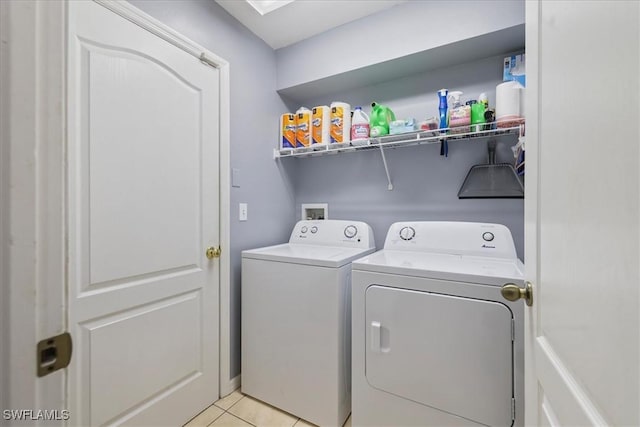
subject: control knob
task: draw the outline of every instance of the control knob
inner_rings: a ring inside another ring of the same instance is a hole
[[[483,233],[482,237],[485,241],[490,242],[494,240],[494,234],[490,232],[487,232]]]
[[[357,233],[357,229],[356,226],[352,225],[348,225],[344,230],[344,234],[348,239],[355,237]]]
[[[415,229],[412,227],[403,227],[400,231],[399,236],[400,234],[400,238],[406,241],[411,240],[415,237]]]

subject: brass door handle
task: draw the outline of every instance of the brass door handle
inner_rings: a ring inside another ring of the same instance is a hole
[[[220,247],[215,248],[213,247],[208,247],[205,252],[208,259],[219,258],[221,254],[221,251]]]
[[[519,299],[524,299],[528,307],[533,305],[533,288],[531,282],[526,282],[525,287],[521,288],[517,285],[512,283],[508,283],[502,286],[501,291],[502,296],[507,300],[512,301],[516,301]]]

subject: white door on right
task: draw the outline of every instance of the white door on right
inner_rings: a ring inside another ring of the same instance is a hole
[[[640,1],[527,1],[527,177],[525,202],[526,278],[534,284],[534,305],[527,309],[526,342],[526,421],[528,425],[590,426],[595,425],[640,426],[640,356],[639,252],[640,42]]]

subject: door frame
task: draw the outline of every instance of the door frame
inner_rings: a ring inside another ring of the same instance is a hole
[[[525,7],[527,87],[525,103],[526,119],[526,180],[524,204],[524,252],[525,280],[533,284],[537,284],[539,275],[538,266],[538,237],[538,213],[539,199],[538,190],[540,177],[539,170],[539,147],[541,143],[539,139],[539,86],[538,82],[539,70],[538,52],[539,48],[539,23],[540,5],[538,1],[527,1]],[[535,426],[539,425],[538,405],[539,401],[537,380],[535,370],[535,357],[533,349],[527,347],[527,343],[531,342],[528,337],[537,337],[537,308],[539,304],[534,303],[533,307],[524,307],[525,354],[524,391],[525,399],[524,420],[526,426]],[[534,289],[535,297],[538,289]]]
[[[0,22],[2,42],[0,53],[0,152],[0,279],[2,284],[0,306],[1,342],[10,344],[0,346],[0,403],[3,409],[63,409],[67,408],[66,369],[39,379],[35,374],[36,358],[35,345],[39,340],[65,331],[67,327],[67,225],[66,162],[67,148],[66,113],[70,107],[67,97],[67,2],[0,2]],[[99,4],[219,70],[220,86],[219,170],[220,193],[219,218],[221,255],[219,277],[220,354],[219,377],[219,395],[224,396],[239,386],[239,377],[230,379],[230,63],[185,37],[128,3],[111,0],[93,0]]]

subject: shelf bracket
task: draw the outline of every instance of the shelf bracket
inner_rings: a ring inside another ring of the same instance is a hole
[[[393,190],[393,184],[392,184],[389,171],[388,166],[382,145],[379,146],[380,150],[382,159],[386,174],[388,182],[388,190],[391,191]]]

